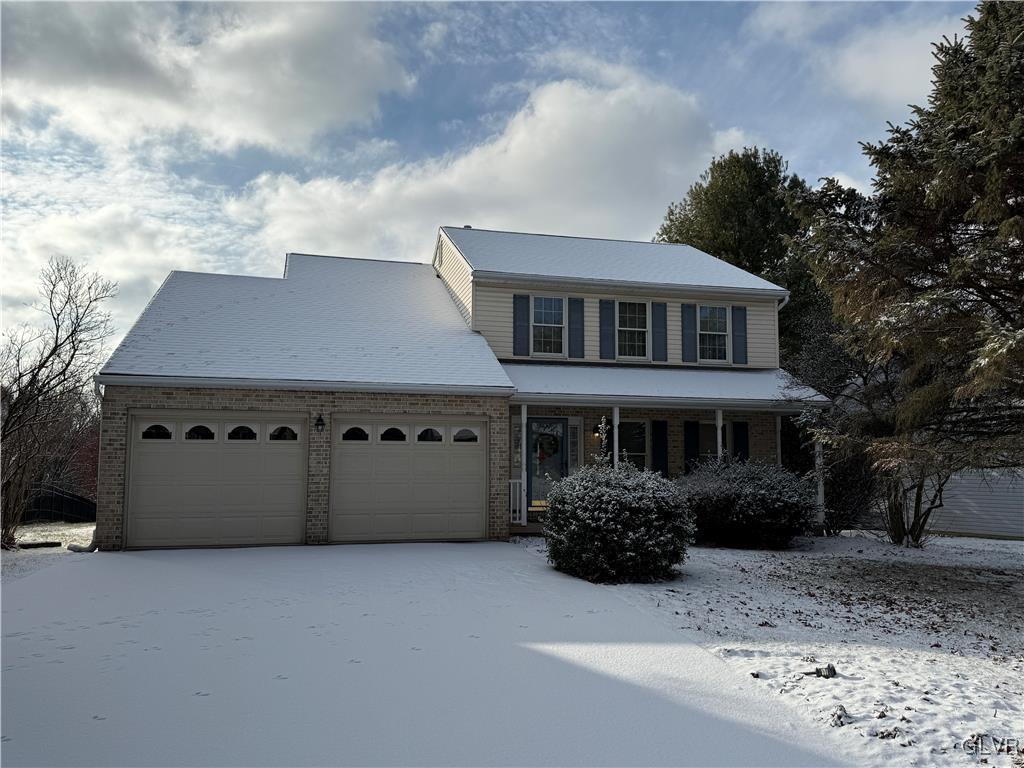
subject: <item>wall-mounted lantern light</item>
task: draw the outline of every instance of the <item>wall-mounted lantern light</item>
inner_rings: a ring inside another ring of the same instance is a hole
[[[323,433],[326,425],[323,417],[321,412],[317,417],[314,424],[315,431],[318,433]]]

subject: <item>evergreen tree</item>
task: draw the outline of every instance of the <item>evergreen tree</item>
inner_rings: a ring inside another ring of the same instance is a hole
[[[831,181],[804,197],[815,212],[812,225],[800,238],[805,253],[832,302],[851,377],[846,392],[856,406],[840,410],[845,416],[819,433],[835,444],[860,444],[887,475],[893,507],[899,495],[911,500],[915,512],[906,524],[906,536],[914,540],[924,532],[931,504],[942,504],[934,494],[950,473],[967,467],[1024,466],[1024,154],[1024,3],[980,3],[975,16],[965,19],[968,36],[935,43],[932,90],[926,106],[913,108],[907,125],[890,125],[886,141],[861,145],[875,170],[874,193],[867,197]]]

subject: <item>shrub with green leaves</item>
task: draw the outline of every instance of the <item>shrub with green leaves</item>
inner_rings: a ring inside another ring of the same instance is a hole
[[[682,563],[693,532],[692,524],[682,505],[682,496],[678,486],[655,472],[638,469],[625,460],[614,468],[606,457],[553,484],[549,494],[544,526],[550,561],[558,570],[596,583],[650,582],[670,578],[676,566]]]
[[[788,547],[794,537],[808,531],[817,511],[816,489],[813,478],[800,476],[778,465],[759,462],[729,462],[711,461],[698,466],[691,474],[680,477],[678,481],[684,508],[696,524],[696,542],[730,547],[779,549]]]

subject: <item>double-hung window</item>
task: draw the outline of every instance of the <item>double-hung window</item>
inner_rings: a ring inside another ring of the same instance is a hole
[[[532,350],[534,354],[560,356],[564,354],[565,319],[564,304],[564,298],[558,297],[533,296]]]
[[[633,302],[619,301],[617,307],[617,349],[618,357],[640,359],[646,359],[648,355],[648,305],[644,302]]]
[[[627,460],[639,468],[647,467],[648,445],[648,422],[641,422],[621,421],[619,425],[619,451],[625,453]]]
[[[700,361],[728,361],[728,308],[724,306],[718,306],[700,305],[699,310],[699,337],[698,341],[699,357]]]

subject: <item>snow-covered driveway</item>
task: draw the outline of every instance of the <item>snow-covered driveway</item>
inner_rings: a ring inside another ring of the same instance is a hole
[[[75,556],[3,587],[3,761],[5,765],[499,765],[819,765],[837,762],[836,742],[814,729],[749,679],[612,591],[561,575],[514,543],[384,545],[194,551],[157,551]]]

